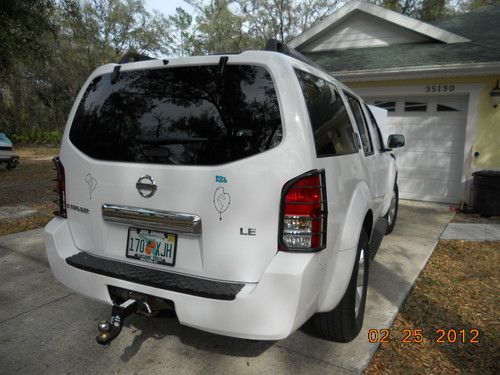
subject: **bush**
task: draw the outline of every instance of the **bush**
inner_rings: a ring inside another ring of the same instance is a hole
[[[37,129],[30,132],[19,134],[12,134],[8,136],[14,144],[58,144],[61,142],[62,134],[59,130],[50,131]]]

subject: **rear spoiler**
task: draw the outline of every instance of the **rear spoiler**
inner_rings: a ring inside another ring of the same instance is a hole
[[[149,56],[133,52],[128,52],[119,60],[118,64],[122,64],[134,62],[151,60],[155,60],[156,59]]]

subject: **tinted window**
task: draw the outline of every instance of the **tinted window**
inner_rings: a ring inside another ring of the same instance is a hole
[[[346,94],[350,105],[354,115],[357,125],[363,148],[365,155],[369,155],[373,154],[373,148],[369,131],[366,120],[365,121],[364,115],[362,111],[360,102],[356,99],[350,95]]]
[[[371,110],[368,106],[365,106],[366,109],[369,114],[370,118],[371,121],[376,131],[379,146],[379,150],[381,150],[385,148],[383,138],[379,127],[373,114]]]
[[[180,67],[122,72],[113,84],[111,74],[105,74],[94,79],[86,90],[76,113],[70,132],[70,140],[76,147],[93,158],[115,161],[192,165],[216,165],[244,158],[267,150],[278,145],[282,137],[282,130],[277,97],[270,75],[264,68],[250,65],[226,65],[221,75],[216,64],[206,66]]]
[[[307,73],[297,70],[296,72],[304,95],[313,131],[317,155],[319,157],[348,154],[357,152],[353,140],[353,129],[345,106],[340,96],[334,86],[323,80]]]

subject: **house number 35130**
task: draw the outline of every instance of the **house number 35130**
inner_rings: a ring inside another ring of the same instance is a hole
[[[441,85],[429,85],[425,86],[425,92],[428,93],[450,92],[453,92],[455,89],[455,85],[451,84],[445,84]]]

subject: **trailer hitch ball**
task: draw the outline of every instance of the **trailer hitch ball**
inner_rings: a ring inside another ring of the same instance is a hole
[[[106,332],[110,330],[110,325],[108,321],[101,321],[98,326],[98,330],[101,332]]]
[[[133,299],[129,299],[120,305],[114,305],[112,308],[111,317],[109,321],[101,321],[98,325],[99,334],[96,337],[96,341],[101,345],[107,345],[113,341],[119,335],[122,330],[124,321],[125,318],[134,313],[137,312],[137,301]]]

